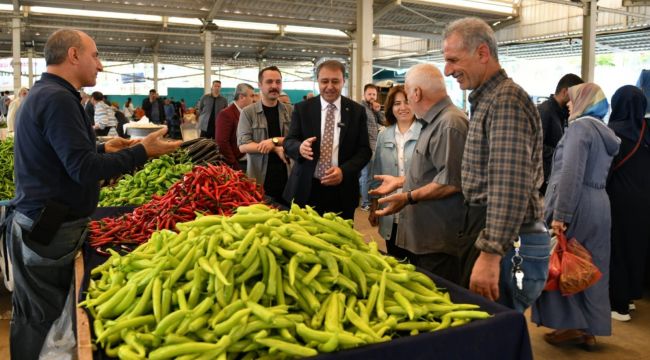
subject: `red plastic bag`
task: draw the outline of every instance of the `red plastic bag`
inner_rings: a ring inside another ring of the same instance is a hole
[[[574,238],[567,242],[564,232],[557,234],[557,244],[553,252],[549,261],[549,272],[544,290],[549,291],[560,290],[563,296],[568,296],[573,295],[586,289],[596,283],[602,276],[600,270],[596,267],[588,250],[585,248]]]
[[[603,275],[593,262],[591,255],[588,250],[583,247],[575,238],[572,238],[567,245],[567,250],[563,253],[561,272],[559,280],[559,287],[562,295],[567,296],[573,295],[582,291],[595,284]]]
[[[558,243],[555,247],[550,257],[549,264],[549,270],[546,283],[544,289],[546,291],[550,291],[559,290],[559,281],[561,270],[562,253],[562,249],[559,244],[560,239],[558,238]],[[563,236],[562,234],[562,238],[566,241]]]

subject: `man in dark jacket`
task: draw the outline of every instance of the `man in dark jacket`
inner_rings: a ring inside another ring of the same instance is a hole
[[[538,106],[538,110],[542,121],[543,137],[543,161],[544,181],[540,189],[541,194],[545,194],[548,181],[551,171],[552,160],[555,148],[562,137],[565,129],[568,125],[567,122],[569,114],[567,104],[569,100],[568,95],[568,88],[584,82],[579,76],[570,73],[563,76],[558,83],[554,94],[550,95],[550,98]]]
[[[166,117],[165,116],[164,106],[163,102],[159,98],[157,92],[154,88],[149,91],[149,97],[144,99],[142,103],[142,108],[150,122],[157,124],[165,124]]]
[[[372,155],[369,144],[366,112],[362,106],[348,98],[341,96],[341,91],[344,85],[345,66],[336,60],[327,60],[317,67],[317,79],[321,95],[296,104],[292,116],[289,134],[284,141],[285,153],[295,162],[284,192],[284,198],[289,204],[292,200],[299,205],[312,205],[319,213],[336,212],[346,219],[354,219],[354,211],[358,204],[359,192],[358,180],[360,171],[368,162]]]

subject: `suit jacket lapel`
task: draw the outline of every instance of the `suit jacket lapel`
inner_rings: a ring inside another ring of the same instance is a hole
[[[350,127],[350,105],[346,98],[342,97],[341,102],[341,111],[340,109],[341,116],[340,130],[339,145],[340,150],[340,144],[343,143],[349,127]]]
[[[321,106],[320,97],[318,97],[316,101],[313,102],[313,106],[309,109],[311,120],[309,124],[314,127],[311,130],[311,135],[306,136],[308,137],[316,136],[317,140],[312,147],[312,151],[314,152],[314,160],[318,161],[320,155],[321,127]],[[305,131],[306,134],[310,134],[310,132]]]

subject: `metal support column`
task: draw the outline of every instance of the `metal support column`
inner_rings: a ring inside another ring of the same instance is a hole
[[[212,45],[212,35],[210,31],[206,30],[203,34],[204,46],[204,93],[210,93],[211,91],[212,59],[212,49],[211,51]]]
[[[28,87],[30,88],[33,86],[34,80],[33,62],[34,50],[31,46],[28,50]]]
[[[597,0],[585,0],[583,3],[583,23],[582,46],[582,62],[581,71],[582,79],[586,82],[592,82],[594,79],[595,55],[597,12]]]
[[[356,100],[361,100],[363,96],[363,86],[367,83],[372,82],[372,78],[373,34],[373,0],[357,0],[357,26],[355,39],[356,41],[356,52],[353,58],[355,65],[356,72],[354,75],[354,82],[353,86],[354,92],[350,95]]]
[[[18,92],[21,87],[21,36],[20,38],[21,23],[19,15],[15,15],[12,19],[12,51],[13,59],[12,57],[13,74],[14,94],[18,94]]]
[[[157,52],[153,54],[153,87],[158,93],[158,74],[159,56]]]

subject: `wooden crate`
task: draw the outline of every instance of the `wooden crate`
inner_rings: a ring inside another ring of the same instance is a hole
[[[77,338],[78,360],[93,360],[93,353],[90,328],[89,319],[84,309],[80,308],[78,305],[82,282],[84,275],[84,263],[82,254],[80,250],[75,259],[75,298],[76,318],[77,322],[76,326],[77,334]]]

